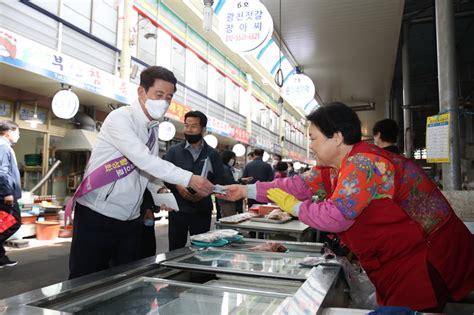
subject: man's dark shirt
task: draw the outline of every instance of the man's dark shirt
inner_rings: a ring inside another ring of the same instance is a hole
[[[252,184],[258,181],[265,182],[272,181],[274,177],[273,170],[271,166],[267,163],[262,161],[262,157],[256,157],[255,159],[247,164],[244,169],[242,177],[254,177],[248,184]]]
[[[390,146],[385,147],[382,149],[398,154],[400,154],[400,148],[399,150],[398,146],[394,145],[390,145]]]
[[[229,184],[226,179],[223,163],[217,151],[209,146],[204,140],[203,142],[203,146],[198,158],[195,162],[192,155],[186,148],[186,141],[183,141],[171,147],[163,158],[168,161],[179,167],[189,171],[196,175],[200,175],[206,158],[209,156],[213,172],[208,174],[208,179],[214,184],[219,184],[224,185]],[[183,198],[176,189],[176,185],[165,183],[174,195],[177,201],[180,212],[187,213],[197,213],[201,210],[209,210],[213,208],[212,201],[210,196],[205,197],[198,202],[194,203]]]

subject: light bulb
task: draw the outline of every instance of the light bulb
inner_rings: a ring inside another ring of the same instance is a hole
[[[38,122],[36,121],[30,121],[30,127],[33,128],[37,128]]]
[[[204,1],[203,16],[203,27],[204,31],[209,32],[213,31],[212,30],[212,22],[213,14],[212,1]]]

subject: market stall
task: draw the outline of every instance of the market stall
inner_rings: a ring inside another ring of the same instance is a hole
[[[297,250],[298,244],[293,244],[293,249],[283,253],[259,252],[242,248],[264,242],[252,239],[249,243],[244,239],[240,245],[232,245],[225,248],[184,248],[87,276],[29,292],[0,301],[0,314],[81,314],[100,313],[123,314],[135,313],[146,314],[219,314],[224,313],[271,314],[285,305],[291,305],[291,300],[308,280],[318,283],[311,293],[315,298],[314,315],[321,307],[332,306],[343,307],[347,305],[347,289],[340,266],[320,266],[312,268],[302,268],[299,263],[309,255],[320,256],[319,252],[310,253]],[[318,248],[321,244],[314,246],[303,243],[302,248]]]

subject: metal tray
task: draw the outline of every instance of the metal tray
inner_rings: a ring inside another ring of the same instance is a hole
[[[294,219],[291,217],[285,220],[276,220],[270,219],[263,217],[253,217],[255,218],[251,218],[250,221],[261,222],[266,223],[281,224],[286,223]]]

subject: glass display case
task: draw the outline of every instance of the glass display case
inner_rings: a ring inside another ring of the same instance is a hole
[[[231,273],[238,273],[250,276],[265,276],[273,278],[279,278],[305,280],[308,269],[301,268],[300,263],[309,254],[305,253],[293,253],[289,254],[283,253],[261,252],[255,252],[249,251],[245,252],[228,249],[208,248],[171,260],[162,262],[162,265],[180,269],[193,269],[207,271],[215,271]]]
[[[144,277],[106,291],[101,294],[74,301],[61,307],[57,310],[77,314],[157,314],[164,315],[187,314],[201,315],[224,314],[272,314],[276,308],[289,294],[272,293],[255,290],[248,290],[226,287],[210,286],[158,279]]]
[[[317,305],[322,305],[329,293],[341,280],[339,267],[300,268],[299,263],[308,253],[297,252],[291,253],[279,253],[257,252],[227,249],[213,249],[197,250],[190,248],[184,248],[69,281],[32,291],[0,301],[0,314],[39,314],[43,315],[64,314],[195,314],[272,314],[295,296],[308,280],[312,281],[308,294],[317,298]],[[344,295],[345,286],[339,291]],[[319,308],[314,308],[315,315]]]

